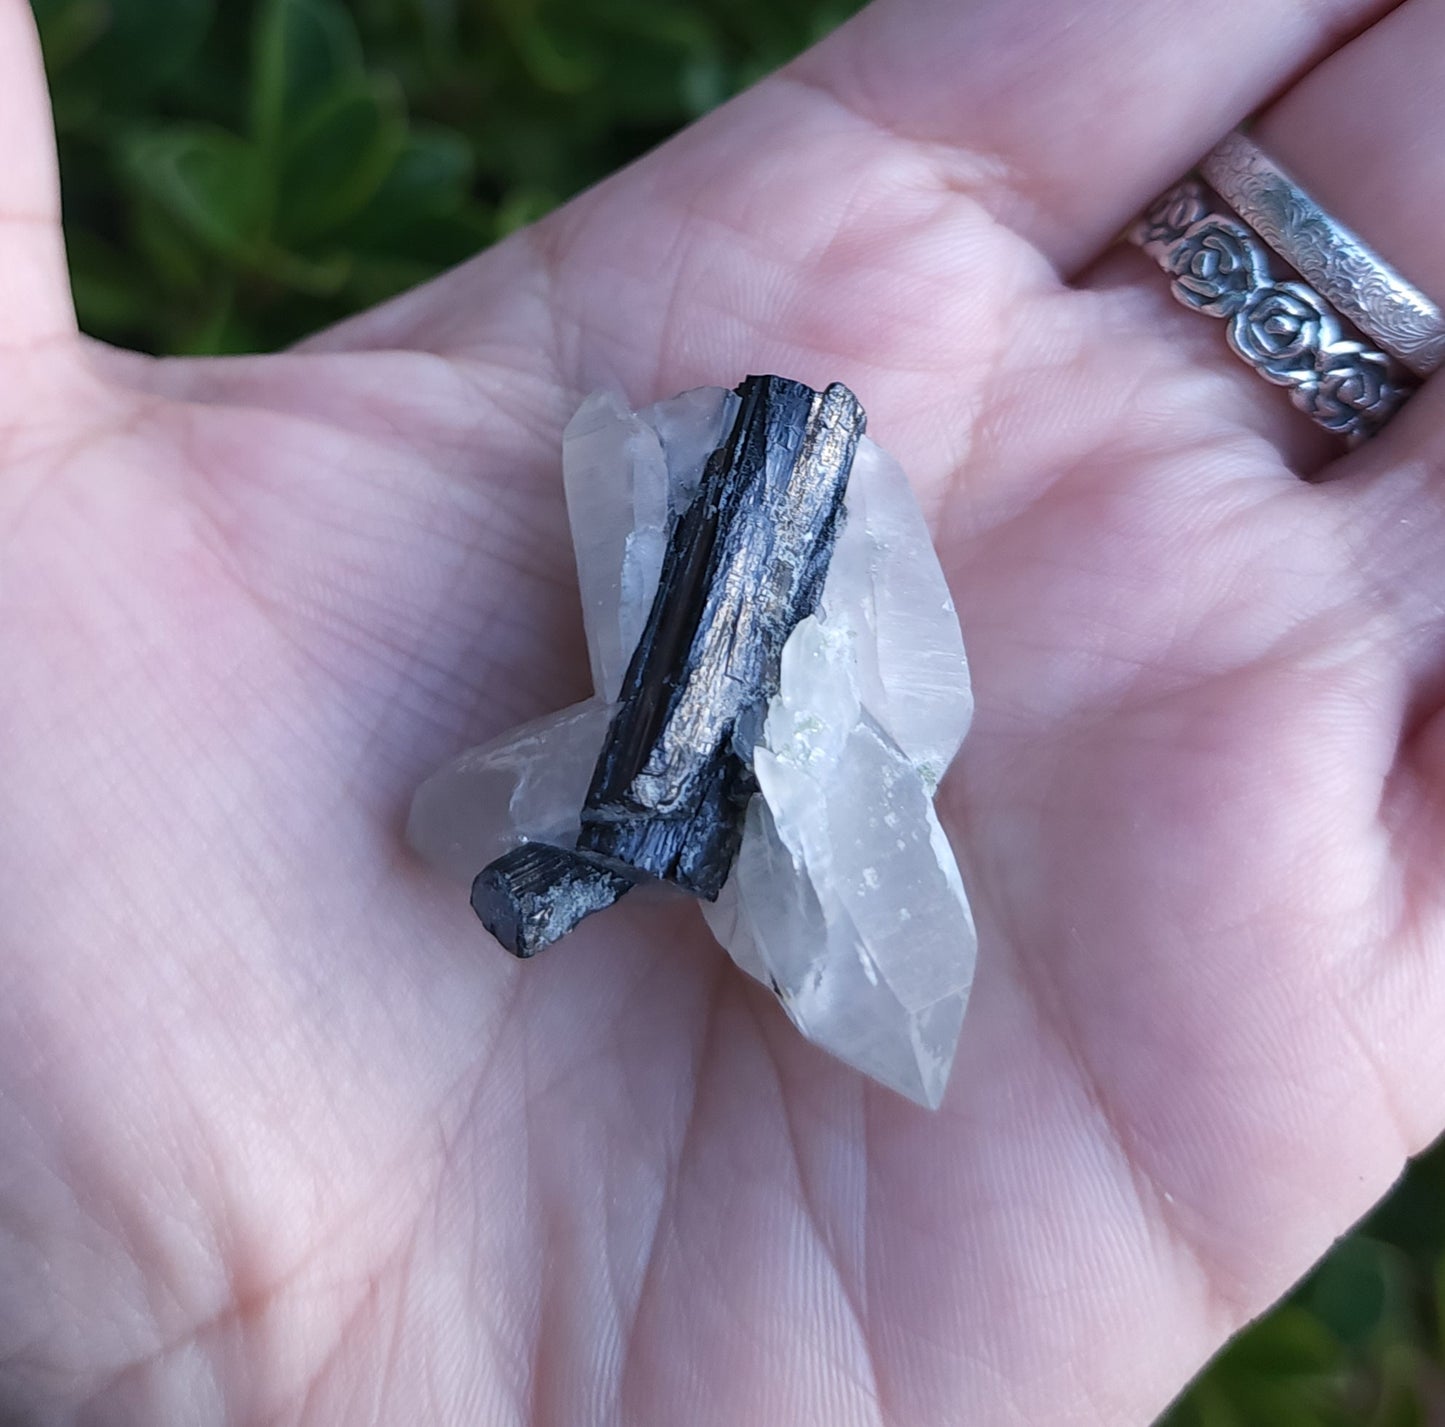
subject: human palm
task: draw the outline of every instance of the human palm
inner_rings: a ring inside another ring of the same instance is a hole
[[[0,883],[0,1403],[34,1422],[1046,1423],[1145,1421],[1227,1333],[1285,1288],[1442,1123],[1438,682],[1441,521],[1428,513],[1428,467],[1440,433],[1427,395],[1335,485],[1300,483],[1324,449],[1131,254],[1088,265],[1129,212],[1363,9],[1270,24],[1238,93],[1206,94],[1230,56],[1153,96],[1169,123],[1077,133],[1090,43],[1140,67],[1171,7],[1084,6],[1116,24],[1037,44],[1008,2],[885,7],[640,166],[438,284],[276,358],[156,364],[81,342],[63,294],[28,17],[0,3],[0,124],[18,161],[0,198],[6,328],[0,368],[3,856]],[[928,508],[972,652],[979,714],[942,801],[980,919],[981,967],[948,1098],[936,1115],[912,1107],[804,1044],[681,907],[618,908],[528,966],[506,957],[399,841],[410,789],[457,749],[582,695],[585,666],[558,471],[559,429],[582,392],[612,382],[639,402],[753,370],[853,385]]]

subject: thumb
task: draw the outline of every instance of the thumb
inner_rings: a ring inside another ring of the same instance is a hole
[[[27,0],[0,0],[0,354],[11,357],[29,352],[51,340],[72,336],[76,330],[60,223],[60,202],[54,135],[38,37]]]

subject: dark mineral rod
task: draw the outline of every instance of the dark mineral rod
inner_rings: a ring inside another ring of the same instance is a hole
[[[795,626],[816,610],[844,509],[844,494],[866,416],[854,395],[839,383],[822,392],[776,376],[748,377],[737,390],[742,402],[733,429],[709,459],[698,494],[672,530],[647,625],[632,658],[583,810],[577,850],[521,846],[484,869],[473,885],[472,904],[490,932],[516,954],[529,956],[620,896],[641,877],[662,878],[710,901],[718,895],[736,855],[746,806],[755,789],[750,746],[778,684],[782,648]]]

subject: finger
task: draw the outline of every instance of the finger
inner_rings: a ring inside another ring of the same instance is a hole
[[[1256,132],[1260,141],[1322,204],[1438,303],[1445,307],[1445,248],[1437,239],[1445,220],[1445,169],[1440,146],[1445,127],[1445,0],[1412,0],[1333,56],[1262,116]],[[1381,436],[1338,468],[1346,477],[1327,493],[1341,507],[1342,527],[1349,532],[1356,564],[1393,617],[1397,646],[1421,678],[1438,672],[1445,649],[1440,613],[1445,593],[1445,481],[1445,385],[1437,375]]]
[[[1445,210],[1445,155],[1441,148],[1445,115],[1445,0],[1410,0],[1316,68],[1261,117],[1255,136],[1327,208],[1438,302],[1445,303],[1445,249],[1438,237]]]
[[[75,328],[60,225],[60,201],[54,139],[44,72],[32,15],[26,0],[0,0],[0,307],[0,349],[32,350],[37,342],[73,333]]]
[[[1142,204],[1196,160],[1214,141],[1310,64],[1391,7],[1392,0],[1344,0],[1258,4],[1256,0],[1222,0],[1202,11],[1189,0],[975,0],[880,0],[797,64],[793,72],[890,132],[940,148],[964,187],[975,187],[1000,220],[1024,234],[1065,270],[1075,270],[1103,247]]]
[[[702,381],[699,343],[706,341],[713,376],[743,363],[792,359],[803,376],[809,349],[839,356],[833,331],[807,331],[797,354],[765,341],[807,300],[815,327],[828,304],[809,291],[807,271],[850,254],[873,271],[890,264],[954,304],[1000,279],[992,248],[954,221],[946,233],[930,220],[940,197],[964,193],[1071,272],[1106,244],[1136,210],[1290,78],[1399,0],[1217,0],[1205,25],[1187,0],[879,0],[801,60],[559,215],[535,244],[528,236],[307,344],[321,350],[402,345],[474,353],[494,347],[496,333],[516,330],[519,311],[567,301],[559,275],[619,296],[628,323],[620,333],[581,310],[568,317],[574,368],[637,386],[637,395],[655,395],[661,322],[697,308],[685,339],[689,351],[668,358]],[[612,257],[579,274],[568,233],[570,215],[580,215],[591,251]],[[729,235],[727,264],[712,261],[722,231]],[[895,255],[900,239],[913,243],[904,264]],[[890,351],[895,366],[906,366],[914,354]],[[817,379],[832,380],[842,368],[832,362]]]
[[[1254,129],[1255,139],[1333,215],[1437,301],[1445,301],[1445,251],[1433,239],[1445,214],[1445,171],[1440,162],[1437,139],[1445,122],[1445,51],[1445,0],[1408,0],[1314,68],[1261,116]],[[1084,286],[1130,288],[1154,336],[1163,335],[1180,363],[1211,377],[1211,411],[1234,426],[1263,434],[1285,455],[1287,469],[1307,476],[1334,465],[1332,474],[1349,474],[1358,490],[1361,475],[1382,459],[1395,460],[1406,432],[1422,433],[1420,400],[1363,454],[1340,463],[1343,447],[1291,404],[1285,392],[1263,380],[1228,351],[1223,327],[1180,307],[1168,295],[1168,283],[1153,261],[1129,246],[1112,249],[1083,279]],[[1271,258],[1276,278],[1291,275],[1283,259]]]

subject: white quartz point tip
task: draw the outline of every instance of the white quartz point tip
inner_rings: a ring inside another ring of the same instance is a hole
[[[932,808],[931,789],[917,766],[859,702],[853,640],[814,617],[801,622],[784,651],[780,694],[772,703],[754,761],[761,792],[750,807],[741,849],[725,904],[704,914],[742,967],[773,986],[791,1019],[810,1041],[925,1107],[937,1107],[946,1084],[972,978],[977,938],[953,853]]]
[[[582,806],[613,711],[609,704],[595,698],[519,726],[486,744],[464,752],[424,782],[414,796],[406,832],[408,843],[426,862],[468,889],[480,870],[524,841],[544,841],[570,847],[575,841]]]
[[[750,807],[743,845],[735,870],[737,924],[727,945],[735,960],[773,990],[790,1019],[808,1040],[869,1077],[927,1109],[937,1109],[944,1096],[968,998],[968,986],[943,991],[926,1004],[908,1007],[885,978],[867,938],[829,896],[826,907],[809,876],[783,844],[765,801],[756,798]],[[949,914],[959,939],[957,963],[971,963],[972,926],[963,907]],[[885,942],[875,947],[886,959],[898,951]],[[717,935],[723,930],[706,908]],[[945,974],[942,984],[956,979]]]

